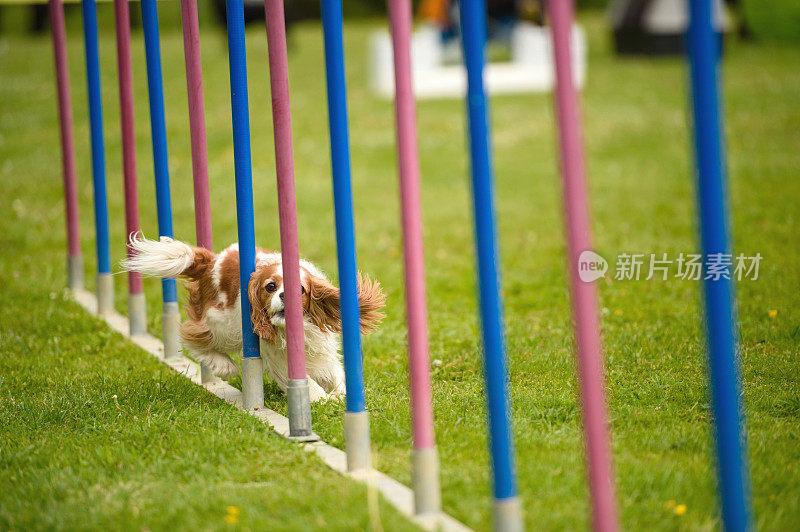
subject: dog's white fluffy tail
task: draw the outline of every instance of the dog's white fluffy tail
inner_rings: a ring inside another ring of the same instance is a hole
[[[129,246],[134,254],[120,262],[121,267],[129,271],[135,271],[148,276],[172,278],[178,277],[194,263],[196,253],[192,247],[182,242],[166,237],[160,237],[159,241],[147,239],[136,233],[130,235]]]

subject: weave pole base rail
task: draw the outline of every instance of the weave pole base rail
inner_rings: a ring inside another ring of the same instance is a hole
[[[296,441],[316,441],[320,439],[312,430],[311,408],[310,404],[308,379],[291,379],[286,390],[287,396],[288,417],[290,426],[290,438]]]
[[[177,302],[163,302],[162,327],[163,346],[166,360],[178,357],[181,352],[179,335],[180,319],[179,306]]]
[[[414,496],[411,489],[387,475],[373,469],[361,469],[348,472],[346,453],[319,440],[309,443],[300,442],[304,450],[314,453],[329,467],[342,475],[362,483],[380,492],[387,502],[424,530],[450,532],[471,532],[470,528],[445,513],[414,515]],[[289,440],[295,440],[290,436],[289,419],[266,407],[255,408],[250,410],[244,409],[242,391],[219,379],[202,385],[199,365],[180,353],[176,356],[168,360],[164,358],[164,346],[161,341],[149,334],[132,336],[128,334],[129,327],[127,318],[112,309],[100,316],[110,327],[175,371],[229,404],[251,415],[270,427],[279,435]],[[69,290],[75,301],[90,313],[95,314],[97,309],[97,300],[94,294],[83,289]]]
[[[68,283],[68,288],[75,290],[80,290],[84,288],[84,268],[82,255],[69,255],[67,259]]]
[[[201,364],[200,369],[201,378],[201,382],[204,384],[215,381],[215,377],[211,369],[206,364]]]
[[[95,301],[95,306],[92,310],[101,316],[114,311],[114,293],[113,278],[110,273],[98,273],[97,276],[96,283],[97,297]]]
[[[146,306],[146,301],[144,292],[138,293],[128,293],[129,336],[135,336],[147,333]]]
[[[263,363],[261,357],[243,357],[241,372],[242,380],[243,410],[250,410],[264,407],[263,380]],[[201,383],[202,382],[203,372],[202,368],[200,368]]]
[[[371,469],[371,455],[369,425],[369,414],[367,410],[359,412],[344,412],[343,420],[345,448],[347,460],[347,471],[353,471]]]
[[[415,498],[415,513],[420,514],[437,513],[441,511],[441,501],[439,459],[437,447],[428,448],[416,449],[412,450],[412,482]]]
[[[525,529],[522,517],[520,497],[516,496],[511,498],[501,499],[495,499],[493,504],[494,528],[497,532],[521,532]]]

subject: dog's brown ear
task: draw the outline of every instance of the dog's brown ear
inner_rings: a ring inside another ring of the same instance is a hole
[[[257,269],[251,276],[248,286],[248,297],[251,308],[251,319],[255,333],[261,338],[267,341],[274,341],[276,337],[276,332],[274,327],[270,320],[267,310],[266,293],[264,286],[263,288],[264,277]]]
[[[309,289],[308,298],[308,314],[314,324],[322,330],[327,330],[336,333],[341,332],[341,316],[339,303],[340,295],[339,289],[326,280],[310,274],[308,278]]]
[[[383,293],[379,282],[371,280],[367,275],[362,275],[360,271],[358,274],[358,296],[360,311],[360,325],[362,334],[367,334],[377,328],[385,315],[381,310],[385,305],[385,296]]]

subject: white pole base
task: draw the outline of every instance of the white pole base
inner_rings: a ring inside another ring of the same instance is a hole
[[[440,480],[438,451],[436,447],[421,449],[412,449],[412,485],[414,493],[415,514],[439,513],[441,509],[441,503]]]
[[[162,336],[164,348],[164,356],[165,360],[172,360],[180,354],[180,347],[179,332],[180,320],[179,307],[177,302],[163,302],[162,327]]]
[[[68,287],[71,289],[76,290],[83,289],[84,285],[84,275],[82,255],[69,255],[67,263]]]
[[[145,334],[147,330],[146,311],[146,302],[144,293],[138,293],[136,294],[128,293],[128,310],[129,334],[132,336]]]
[[[290,379],[287,389],[288,415],[290,430],[290,438],[302,441],[311,441],[319,439],[312,431],[311,414],[308,381],[307,379]]]
[[[263,363],[261,357],[242,357],[242,393],[244,409],[248,411],[257,408],[264,408],[263,377]]]
[[[200,366],[201,383],[205,384],[216,381],[216,378],[211,369],[205,364],[201,363]]]
[[[368,411],[356,412],[349,412],[345,411],[343,420],[344,424],[344,437],[348,471],[353,471],[367,469],[371,469],[371,455],[369,421],[369,415]]]
[[[98,315],[103,315],[114,310],[114,295],[113,278],[110,273],[98,273],[97,280],[97,311]]]
[[[521,503],[518,496],[502,499],[495,499],[493,505],[494,525],[493,529],[497,532],[523,532],[524,526],[521,510]]]

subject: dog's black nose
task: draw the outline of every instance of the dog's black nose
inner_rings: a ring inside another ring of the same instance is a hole
[[[284,294],[283,292],[279,294],[280,300],[283,301],[284,301]]]

